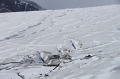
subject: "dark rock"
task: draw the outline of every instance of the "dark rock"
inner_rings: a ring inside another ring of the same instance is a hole
[[[46,77],[50,75],[46,74],[45,74]]]
[[[61,57],[58,55],[53,55],[49,56],[49,59],[59,59]]]
[[[88,59],[94,57],[90,55],[88,55],[84,57],[84,59]]]
[[[56,65],[60,64],[60,56],[59,55],[55,55],[49,54],[51,55],[46,55],[44,60],[44,58],[43,57],[44,62],[44,66],[58,66]]]
[[[34,2],[33,1],[23,0],[0,0],[0,13],[7,12],[14,12],[27,11],[33,11],[44,10],[46,10]]]

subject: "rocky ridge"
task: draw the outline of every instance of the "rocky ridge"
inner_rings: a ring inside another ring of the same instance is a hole
[[[32,11],[45,10],[45,8],[43,8],[34,2],[33,1],[25,0],[0,0],[0,13],[7,12],[14,12],[27,11]]]

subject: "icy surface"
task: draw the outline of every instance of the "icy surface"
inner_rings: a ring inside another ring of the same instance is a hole
[[[50,11],[34,12],[12,13],[0,14],[0,79],[120,79],[120,5],[109,5],[111,6],[94,7],[86,8],[70,9]],[[37,51],[43,52],[44,51],[49,52],[53,54],[58,54],[63,55],[60,65],[56,68],[52,66],[51,67],[47,66],[43,66],[42,62],[38,54],[37,55]],[[69,58],[65,58],[66,55]]]

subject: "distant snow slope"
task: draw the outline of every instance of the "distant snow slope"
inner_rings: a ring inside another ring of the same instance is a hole
[[[86,8],[70,9],[50,11],[34,12],[12,13],[0,14],[0,79],[120,79],[120,5],[109,5],[111,6],[94,7]],[[40,62],[37,62],[37,51],[45,51],[50,52],[54,54],[60,54],[59,50],[64,54],[68,54],[72,57],[72,61],[61,60],[60,66],[55,69],[53,68],[55,67],[50,67],[42,66]],[[35,62],[30,61],[31,56],[35,61]],[[22,64],[17,62],[22,61]]]

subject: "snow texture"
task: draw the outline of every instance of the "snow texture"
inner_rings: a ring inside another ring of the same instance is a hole
[[[31,12],[5,13],[1,13],[0,16],[0,72],[0,79],[120,79],[120,5],[111,5],[107,6],[94,7],[84,8],[68,9],[60,10],[56,10],[52,11],[52,10],[38,12],[38,11]],[[49,55],[60,56],[60,64],[57,66],[44,66],[44,61]]]

